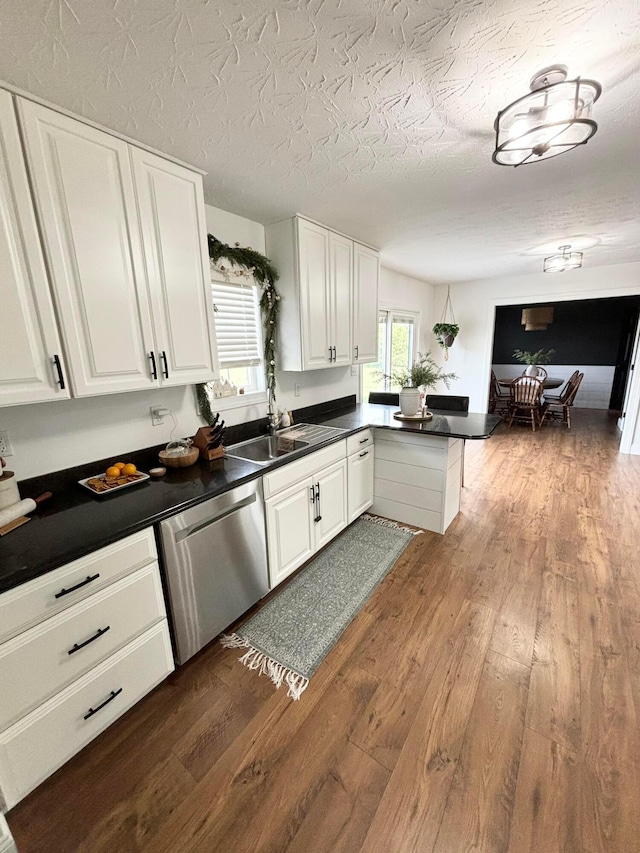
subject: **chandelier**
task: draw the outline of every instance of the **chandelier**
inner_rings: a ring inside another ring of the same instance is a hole
[[[570,252],[571,246],[569,245],[559,246],[560,254],[552,255],[544,258],[544,272],[562,272],[569,270],[580,268],[582,266],[583,252]]]
[[[516,166],[533,163],[559,155],[587,142],[597,131],[597,123],[590,118],[593,105],[602,92],[600,84],[592,80],[577,79],[568,81],[566,67],[559,65],[542,70],[532,78],[530,85],[531,92],[515,101],[498,113],[495,123],[496,145],[492,158],[499,165]]]
[[[522,310],[522,315],[521,324],[525,326],[525,331],[537,331],[546,330],[549,324],[553,323],[554,315],[554,308],[551,306],[540,306]]]

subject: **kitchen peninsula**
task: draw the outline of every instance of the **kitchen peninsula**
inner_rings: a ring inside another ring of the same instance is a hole
[[[496,415],[432,410],[432,420],[418,423],[404,422],[393,418],[398,407],[376,404],[357,404],[353,403],[315,422],[350,430],[369,427],[374,433],[374,498],[371,511],[376,514],[443,534],[459,512],[463,477],[464,441],[489,438],[502,420]]]

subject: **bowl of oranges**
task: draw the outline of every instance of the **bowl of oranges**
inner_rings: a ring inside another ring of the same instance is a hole
[[[103,474],[79,480],[79,484],[90,490],[95,494],[104,494],[119,490],[143,481],[149,479],[149,475],[136,469],[138,468],[132,462],[115,462],[107,468]]]

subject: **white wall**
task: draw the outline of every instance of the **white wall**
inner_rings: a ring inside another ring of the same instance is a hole
[[[169,440],[173,422],[168,416],[162,426],[152,427],[149,410],[151,406],[163,406],[172,410],[179,423],[174,437],[193,435],[203,422],[197,415],[193,386],[189,386],[12,407],[0,408],[0,430],[8,430],[14,454],[7,459],[9,468],[21,479],[85,463],[97,459],[163,443]],[[359,392],[359,375],[352,376],[349,368],[334,368],[301,374],[277,373],[277,403],[288,409],[297,408]],[[210,206],[206,206],[207,230],[223,242],[232,245],[236,242],[261,252],[265,251],[264,227],[260,224]],[[223,416],[229,425],[266,416],[266,402],[225,411]],[[294,383],[301,385],[299,398],[294,395]]]
[[[434,287],[429,283],[381,266],[379,292],[379,308],[389,308],[405,310],[420,313],[417,351],[424,352],[433,347],[434,343],[430,331],[435,321],[433,314]]]
[[[451,285],[451,298],[460,332],[450,352],[448,367],[459,375],[460,379],[455,384],[455,393],[470,396],[470,411],[486,411],[491,362],[496,305],[521,304],[530,302],[570,300],[640,294],[640,262],[590,268],[586,267],[564,274],[538,274],[495,279],[488,279]],[[435,313],[440,316],[447,292],[446,286],[436,286],[434,304]],[[634,382],[640,383],[640,371],[635,371]]]

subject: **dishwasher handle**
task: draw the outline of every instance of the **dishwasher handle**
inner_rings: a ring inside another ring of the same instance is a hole
[[[198,532],[256,502],[257,496],[253,493],[229,506],[225,509],[213,514],[182,529],[174,532],[174,540],[176,544],[181,542]]]

